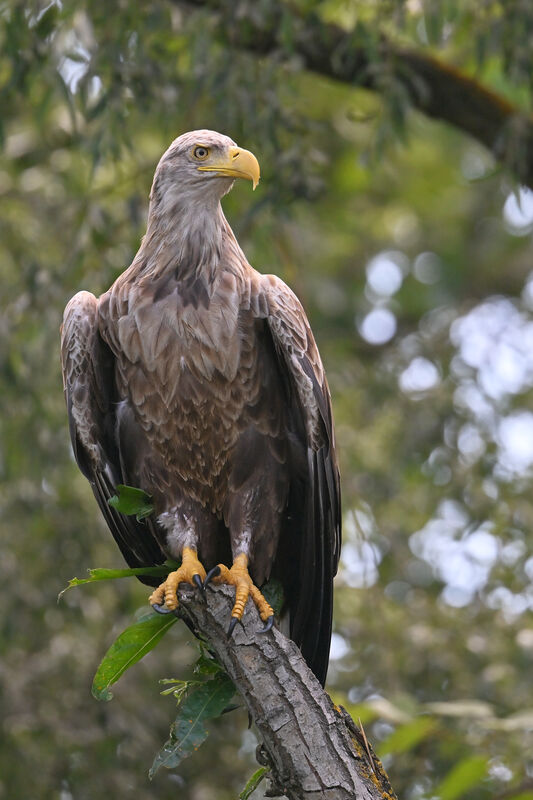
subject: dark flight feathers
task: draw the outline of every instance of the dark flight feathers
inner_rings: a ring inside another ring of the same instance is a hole
[[[124,483],[119,454],[115,440],[115,409],[118,399],[116,394],[113,355],[100,336],[96,317],[97,302],[93,295],[81,291],[67,306],[62,327],[62,342],[61,355],[71,443],[76,461],[84,476],[88,479],[103,516],[128,565],[133,568],[150,566],[163,563],[165,557],[154,535],[147,535],[148,531],[153,532],[153,521],[137,522],[135,517],[123,515],[112,508],[107,501],[115,494],[115,486]],[[145,584],[155,586],[160,582],[158,578],[143,577],[138,578]],[[75,405],[85,410],[84,417],[80,417],[74,410]]]

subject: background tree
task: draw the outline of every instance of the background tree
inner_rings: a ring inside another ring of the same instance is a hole
[[[529,3],[469,1],[385,2],[192,2],[33,4],[10,1],[0,4],[0,279],[2,302],[0,353],[0,508],[3,538],[0,578],[2,588],[0,798],[175,797],[177,789],[190,800],[233,800],[253,769],[256,741],[241,710],[213,725],[207,744],[175,772],[160,771],[150,786],[146,774],[153,755],[167,734],[173,701],[159,696],[158,677],[183,677],[198,653],[185,628],[176,624],[161,645],[121,680],[112,705],[97,704],[88,694],[92,676],[104,650],[146,600],[141,584],[115,582],[68,593],[59,608],[54,600],[69,578],[91,566],[122,566],[118,552],[99,518],[89,489],[71,460],[59,372],[58,329],[65,301],[81,287],[100,293],[131,260],[144,229],[148,191],[156,160],[177,133],[205,125],[227,133],[259,156],[264,179],[253,197],[241,186],[226,199],[225,210],[254,267],[280,274],[304,301],[324,358],[333,394],[343,478],[345,546],[339,575],[329,690],[363,722],[401,798],[532,798],[533,556],[532,552],[533,382],[532,193],[517,182],[530,183],[533,10]]]

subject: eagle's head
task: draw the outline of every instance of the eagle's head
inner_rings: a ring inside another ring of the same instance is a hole
[[[260,171],[257,159],[251,152],[237,146],[235,142],[227,136],[214,131],[204,129],[185,133],[175,139],[159,161],[154,178],[151,197],[153,202],[166,204],[175,202],[178,198],[194,203],[200,201],[209,205],[211,200],[218,202],[232,187],[235,178],[244,178],[252,181],[254,190],[259,181]]]

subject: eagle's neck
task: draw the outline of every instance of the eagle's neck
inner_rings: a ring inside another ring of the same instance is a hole
[[[222,254],[223,237],[227,224],[218,197],[202,197],[201,201],[181,196],[177,197],[167,193],[159,198],[152,197],[149,211],[147,231],[141,248],[143,269],[156,279],[170,273],[179,281],[191,284],[200,278],[207,288],[213,284]]]

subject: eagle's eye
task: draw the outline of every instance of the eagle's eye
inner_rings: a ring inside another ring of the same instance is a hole
[[[194,148],[193,153],[194,158],[198,160],[204,160],[208,157],[209,153],[209,149],[203,146],[198,146]]]

